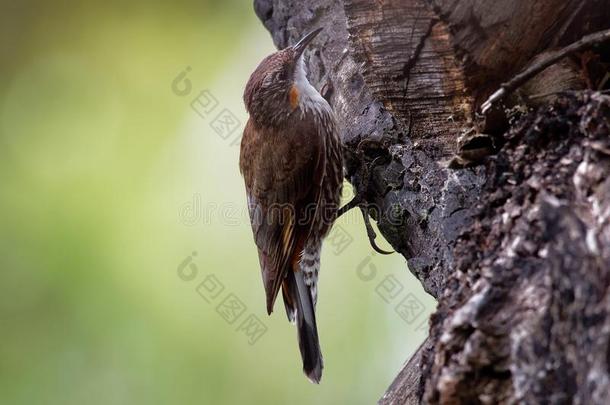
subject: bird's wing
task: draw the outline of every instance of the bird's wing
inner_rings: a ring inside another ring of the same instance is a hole
[[[267,310],[270,314],[287,270],[302,250],[304,241],[309,232],[319,197],[324,165],[323,143],[317,133],[314,126],[299,122],[292,128],[279,131],[257,129],[250,119],[246,125],[241,145],[240,168],[245,180],[250,216],[254,237],[258,250],[267,303]]]

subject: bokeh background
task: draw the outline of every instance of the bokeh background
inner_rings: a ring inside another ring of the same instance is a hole
[[[403,257],[372,255],[361,219],[356,211],[339,220],[323,252],[318,309],[319,328],[325,363],[324,379],[317,387],[302,375],[295,328],[287,322],[281,303],[271,317],[265,315],[264,295],[247,216],[242,181],[238,171],[239,137],[247,117],[240,97],[247,78],[260,60],[274,49],[270,37],[255,17],[251,3],[240,0],[157,2],[132,1],[52,2],[38,0],[0,3],[0,404],[285,404],[373,404],[426,335],[426,317],[435,305],[408,271]],[[246,320],[258,319],[266,332],[250,335],[241,326]],[[226,303],[234,303],[233,311],[227,311]]]

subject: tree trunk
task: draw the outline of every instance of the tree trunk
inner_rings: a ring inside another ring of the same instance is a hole
[[[610,0],[569,1],[563,0],[255,0],[255,11],[281,49],[316,27],[325,28],[306,57],[310,80],[324,93],[337,115],[346,151],[347,178],[358,189],[363,189],[382,234],[408,261],[409,269],[440,304],[431,318],[429,336],[381,399],[380,403],[606,403],[610,389],[610,97],[584,89],[607,88],[610,48],[606,45],[572,55],[545,70],[484,116],[478,113],[481,103],[504,82],[544,56],[590,33],[610,27]],[[363,166],[373,170],[372,182],[363,182]],[[583,90],[557,98],[555,93],[567,90]]]

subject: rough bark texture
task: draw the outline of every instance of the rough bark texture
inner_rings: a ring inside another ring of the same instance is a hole
[[[385,238],[408,260],[409,269],[440,303],[431,320],[429,337],[406,365],[380,403],[605,403],[610,394],[610,159],[610,98],[587,90],[560,98],[542,94],[569,89],[599,88],[607,69],[608,47],[569,57],[541,73],[506,102],[509,108],[496,108],[485,117],[475,114],[480,104],[503,82],[545,54],[592,32],[610,27],[610,0],[569,1],[561,0],[308,0],[255,0],[255,11],[281,49],[315,27],[325,27],[314,47],[306,56],[310,80],[327,96],[337,115],[346,151],[348,180],[358,189],[365,187],[368,201],[378,207],[372,212]],[[362,167],[373,168],[372,183],[363,182]]]

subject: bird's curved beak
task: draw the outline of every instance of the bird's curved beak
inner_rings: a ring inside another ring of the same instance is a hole
[[[295,59],[298,59],[301,55],[307,46],[322,30],[322,28],[319,28],[307,34],[302,38],[294,45],[292,47],[295,53]]]

